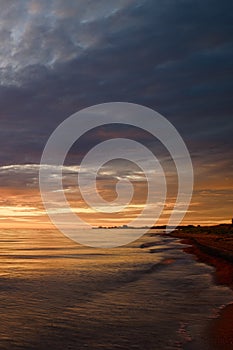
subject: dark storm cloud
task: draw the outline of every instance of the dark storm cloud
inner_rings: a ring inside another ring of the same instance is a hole
[[[97,1],[72,0],[68,2],[60,1],[14,1],[1,1],[0,58],[0,70],[1,84],[0,88],[1,146],[1,163],[9,163],[38,161],[42,150],[48,136],[59,123],[71,114],[84,107],[98,103],[114,101],[125,101],[138,103],[154,108],[165,115],[178,129],[190,147],[193,155],[198,157],[200,145],[205,144],[207,150],[210,145],[221,152],[227,153],[231,145],[232,123],[232,64],[233,60],[232,35],[232,2],[228,0],[194,1],[167,1],[163,0],[132,1],[128,0],[116,1],[103,0]]]

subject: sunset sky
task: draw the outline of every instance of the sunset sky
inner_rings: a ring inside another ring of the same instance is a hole
[[[231,0],[178,0],[174,1],[160,0],[68,0],[0,0],[0,116],[1,120],[0,137],[0,227],[48,227],[50,222],[42,204],[38,184],[39,164],[43,149],[49,136],[60,123],[72,114],[86,107],[102,103],[119,101],[136,103],[152,108],[166,117],[177,129],[183,138],[190,152],[193,163],[195,179],[193,200],[182,224],[210,224],[230,222],[233,212],[232,208],[233,198],[233,154],[232,150],[233,142],[233,84],[232,80],[233,62],[233,4]],[[79,166],[82,158],[90,149],[101,141],[117,137],[129,137],[150,148],[160,160],[167,175],[168,187],[168,199],[159,224],[166,224],[176,197],[177,179],[174,165],[167,152],[150,134],[138,129],[110,125],[92,131],[82,137],[71,149],[64,167],[64,188],[73,210],[93,225],[118,225],[128,222],[142,210],[146,191],[145,177],[139,168],[122,160],[110,162],[101,169],[97,182],[98,189],[105,199],[112,200],[116,194],[114,190],[116,181],[120,179],[132,180],[135,190],[135,197],[124,213],[101,215],[96,213],[83,202],[76,183]]]

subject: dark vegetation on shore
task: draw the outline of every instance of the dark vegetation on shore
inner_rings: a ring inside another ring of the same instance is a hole
[[[201,225],[196,226],[192,225],[184,226],[180,226],[178,227],[178,231],[186,233],[185,232],[196,234],[195,233],[214,234],[233,234],[233,225],[231,224],[219,224],[221,225],[209,226],[199,226]]]

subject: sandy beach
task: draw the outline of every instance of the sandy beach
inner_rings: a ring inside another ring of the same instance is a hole
[[[194,255],[196,260],[207,264],[215,268],[214,276],[214,280],[217,285],[224,285],[230,287],[233,291],[233,234],[226,232],[222,233],[214,232],[218,230],[210,229],[206,232],[199,232],[197,228],[194,232],[188,232],[188,230],[181,230],[171,233],[172,237],[180,238],[182,243],[191,245],[184,248],[185,252]],[[233,321],[233,303],[223,308],[220,312],[219,316],[211,322],[208,330],[211,349],[216,349],[233,350],[233,333],[232,329]]]

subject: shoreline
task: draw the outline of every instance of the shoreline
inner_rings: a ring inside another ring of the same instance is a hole
[[[233,291],[233,237],[229,237],[225,235],[218,234],[190,233],[187,232],[183,233],[178,231],[170,233],[169,236],[180,239],[181,243],[190,245],[188,247],[184,247],[183,251],[194,256],[195,261],[204,263],[215,268],[213,273],[214,283],[217,285],[223,285],[228,287]],[[212,350],[221,350],[219,349],[229,350],[233,350],[233,333],[232,329],[233,321],[233,302],[220,309],[217,318],[210,320],[209,328],[207,330],[207,335],[209,339],[209,345]]]

